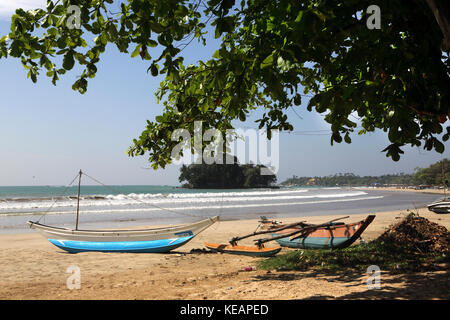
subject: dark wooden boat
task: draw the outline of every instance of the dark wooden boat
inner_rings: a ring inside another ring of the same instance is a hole
[[[318,227],[313,225],[303,224],[290,228],[286,228],[277,232],[276,230],[282,228],[279,224],[270,235],[282,246],[294,248],[311,249],[315,249],[332,248],[332,249],[348,247],[358,239],[368,226],[374,219],[376,215],[370,215],[363,220],[358,222],[346,224],[342,222],[331,222],[323,226]],[[295,235],[296,230],[299,230],[298,235]],[[286,237],[281,236],[286,235]]]

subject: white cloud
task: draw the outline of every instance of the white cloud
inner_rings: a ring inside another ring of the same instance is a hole
[[[39,8],[45,8],[46,6],[47,1],[45,0],[0,0],[0,18],[9,18],[12,16],[16,9],[21,8],[25,10],[27,10]]]

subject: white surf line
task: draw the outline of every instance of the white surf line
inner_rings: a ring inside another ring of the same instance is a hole
[[[174,211],[191,210],[221,209],[242,208],[258,207],[281,206],[297,205],[308,204],[333,203],[338,202],[344,202],[366,200],[380,199],[385,197],[383,196],[371,196],[373,197],[368,197],[353,199],[338,199],[334,200],[314,201],[293,202],[283,203],[273,203],[232,205],[220,206],[219,205],[213,206],[170,207],[166,208]],[[122,209],[100,210],[84,210],[80,212],[81,214],[86,213],[96,213],[103,214],[123,212],[139,212],[160,211],[164,211],[164,209],[154,208],[141,208],[139,209]],[[3,215],[7,216],[15,215],[42,215],[42,212],[32,212],[28,213],[22,213],[18,214],[14,213],[7,213]],[[50,212],[45,214],[74,214],[70,211],[60,211],[58,212]]]
[[[322,199],[334,198],[355,197],[366,195],[368,194],[364,192],[358,193],[354,193],[316,195],[309,195],[307,196],[303,195],[285,196],[263,197],[242,197],[238,196],[217,198],[207,198],[195,197],[187,199],[175,198],[162,198],[148,200],[146,199],[113,200],[107,203],[99,202],[91,202],[88,204],[83,204],[79,206],[82,207],[108,205],[114,206],[115,205],[125,205],[150,204],[148,205],[155,204],[162,205],[169,202],[170,204],[187,202],[196,203],[201,203],[236,202],[259,201],[275,201],[288,200],[311,199],[315,198]],[[139,204],[135,201],[141,202]]]
[[[155,197],[168,197],[179,198],[202,197],[214,197],[231,196],[240,195],[244,196],[265,195],[273,195],[295,193],[305,193],[310,191],[312,189],[297,189],[283,190],[273,189],[269,190],[253,189],[255,191],[241,191],[219,192],[197,192],[175,193],[124,193],[113,195],[106,195],[103,197],[108,198],[106,197],[113,198],[119,196],[128,196],[128,197],[133,195],[138,196],[142,196],[150,198]]]
[[[305,196],[301,195],[291,196],[257,197],[238,197],[240,196],[217,198],[191,198],[189,202],[194,203],[205,203],[230,202],[261,201],[274,201],[285,200],[306,199],[317,198],[322,199],[333,198],[354,197],[368,194],[364,192],[357,192],[353,193],[332,194],[318,195],[311,195]],[[86,201],[80,204],[81,208],[91,207],[108,206],[136,205],[149,204],[147,205],[157,204],[159,205],[167,203],[174,204],[172,203],[188,202],[187,199],[174,198],[152,199],[151,200],[139,198],[135,199],[131,198],[130,199],[118,200],[119,199],[111,200],[106,200]],[[30,203],[28,204],[23,204],[19,205],[13,204],[7,204],[0,207],[0,210],[9,210],[16,209],[16,210],[36,208],[36,203]],[[74,200],[73,202],[61,202],[54,205],[54,208],[60,207],[75,207],[76,204]]]
[[[305,193],[311,191],[308,189],[274,190],[259,191],[255,189],[255,191],[237,192],[207,192],[177,193],[122,193],[113,195],[111,194],[104,195],[100,194],[88,195],[81,196],[80,199],[85,200],[99,201],[104,200],[115,200],[138,199],[174,199],[207,198],[219,198],[227,196],[230,197],[241,196],[248,196],[252,197],[257,196],[266,196],[264,195],[273,196],[295,193]],[[76,195],[69,195],[67,196],[44,197],[42,198],[37,197],[35,198],[0,198],[0,203],[12,203],[16,202],[23,203],[33,203],[59,200],[64,201],[70,200],[71,201],[76,201]]]

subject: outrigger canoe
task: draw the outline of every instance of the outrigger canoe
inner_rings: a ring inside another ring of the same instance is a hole
[[[217,221],[217,216],[194,223],[164,228],[160,228],[133,230],[78,230],[44,225],[36,222],[28,221],[30,228],[36,229],[54,245],[70,253],[74,253],[90,251],[105,252],[121,252],[144,253],[161,253],[168,252],[185,244],[195,237],[199,233],[207,228]]]
[[[227,244],[221,244],[211,243],[205,242],[205,245],[209,250],[225,253],[244,255],[259,257],[264,257],[273,256],[281,250],[281,247],[268,248],[255,246],[247,246]]]
[[[368,226],[374,219],[376,215],[370,215],[363,220],[358,222],[346,224],[342,222],[332,222],[318,228],[314,228],[314,225],[305,225],[301,227],[286,228],[280,231],[275,231],[271,234],[272,238],[277,238],[276,241],[282,246],[293,248],[310,249],[315,249],[330,248],[335,249],[348,247],[358,239]],[[303,233],[300,237],[292,236],[287,236],[294,233],[302,228],[311,228],[310,232]],[[283,233],[287,235],[286,237],[282,237]],[[280,228],[279,224],[276,228]]]
[[[33,221],[28,221],[30,228],[35,229],[45,237],[54,245],[70,253],[74,253],[90,251],[103,252],[120,252],[143,253],[163,253],[168,252],[185,244],[195,237],[198,234],[219,220],[219,216],[209,217],[199,222],[188,224],[175,226],[143,229],[99,230],[83,230],[78,228],[81,177],[83,173],[80,169],[79,175],[77,205],[76,220],[76,224],[74,229],[64,228],[46,225]]]

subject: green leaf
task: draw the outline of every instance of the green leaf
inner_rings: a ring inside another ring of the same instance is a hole
[[[299,23],[301,20],[303,16],[304,11],[299,11],[299,12],[295,20],[295,22]]]
[[[439,140],[435,139],[437,140],[434,140],[434,146],[435,150],[439,153],[443,153],[445,148],[443,142],[442,144]]]
[[[52,36],[56,37],[58,33],[58,29],[56,28],[52,28],[48,29],[47,33]]]
[[[150,67],[151,72],[152,76],[155,76],[155,78],[158,74],[158,65],[154,64],[153,63]]]
[[[212,57],[216,59],[220,59],[221,58],[220,51],[221,50],[216,50],[212,56]]]
[[[246,116],[244,112],[241,110],[239,113],[239,117],[240,121],[244,122],[246,120]]]
[[[268,67],[272,65],[274,60],[274,52],[271,53],[271,54],[264,59],[261,65],[261,69]]]
[[[73,51],[69,50],[65,55],[63,59],[63,63],[62,65],[65,70],[71,70],[74,66],[75,61],[74,58]]]
[[[138,44],[133,52],[132,51],[131,57],[134,58],[140,54],[141,49],[142,45],[140,44]]]
[[[155,41],[150,39],[149,41],[148,39],[147,45],[150,47],[155,47],[159,44]]]
[[[349,144],[351,143],[351,139],[348,133],[348,131],[344,136],[344,141]]]

